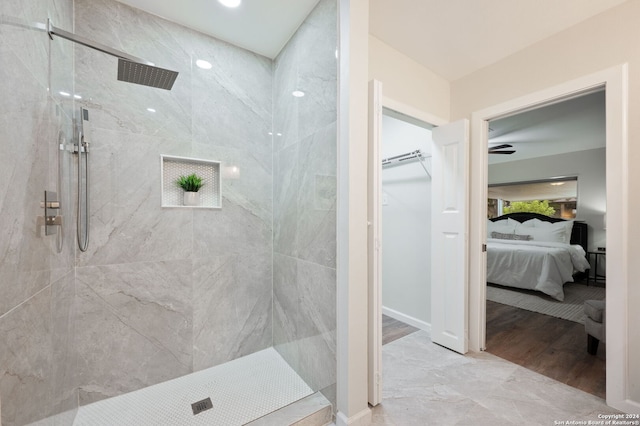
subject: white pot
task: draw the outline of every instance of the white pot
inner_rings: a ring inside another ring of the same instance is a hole
[[[200,196],[199,192],[192,192],[186,191],[184,192],[183,201],[183,205],[186,206],[199,206],[200,204]]]

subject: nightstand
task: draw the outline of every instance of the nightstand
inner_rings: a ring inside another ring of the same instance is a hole
[[[598,250],[596,251],[589,251],[587,254],[587,259],[592,267],[587,273],[587,286],[592,281],[597,284],[599,282],[606,283],[606,274],[598,274],[598,264],[601,263],[605,259],[599,259],[602,257],[606,257],[606,251],[602,250]],[[593,273],[590,272],[593,271]]]

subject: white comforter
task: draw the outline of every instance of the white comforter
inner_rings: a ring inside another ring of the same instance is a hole
[[[495,239],[487,239],[487,282],[519,288],[538,290],[560,301],[564,300],[563,284],[567,282],[573,282],[573,273],[577,271],[582,272],[589,268],[589,264],[585,257],[584,249],[580,246],[554,242],[526,241],[519,241]]]

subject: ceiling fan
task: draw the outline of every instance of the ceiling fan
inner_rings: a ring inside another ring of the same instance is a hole
[[[508,155],[512,154],[516,152],[515,150],[508,150],[505,148],[512,148],[513,146],[509,144],[504,144],[500,145],[491,147],[488,148],[488,153],[491,154],[503,154]]]

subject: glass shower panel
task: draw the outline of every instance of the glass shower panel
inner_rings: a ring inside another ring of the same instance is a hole
[[[337,76],[337,4],[335,0],[321,0],[275,60],[274,67],[274,329],[274,346],[314,391],[321,391],[330,401],[335,402],[336,364],[336,252]]]
[[[274,61],[111,0],[4,0],[0,14],[31,22],[45,22],[48,17],[60,28],[112,45],[180,72],[172,91],[160,91],[119,82],[109,73],[117,60],[61,39],[49,40],[46,33],[0,24],[0,93],[9,94],[0,106],[0,164],[0,225],[8,232],[0,241],[0,354],[0,395],[3,425],[22,425],[48,417],[60,425],[70,424],[94,403],[186,377],[253,356],[274,356],[304,384],[300,397],[319,390],[331,401],[335,401],[335,326],[336,260],[335,235],[337,66],[337,1],[321,0]],[[222,209],[216,210],[161,206],[160,155],[222,161]],[[90,204],[91,239],[86,253],[76,250],[75,225],[76,159],[67,146],[73,142],[74,114],[80,105],[90,110],[92,125]],[[61,236],[38,236],[36,226],[45,190],[57,192],[63,224]],[[191,65],[203,57],[215,65],[208,71]]]
[[[0,92],[4,95],[0,108],[0,226],[3,230],[0,247],[0,376],[1,423],[6,426],[21,425],[55,415],[60,425],[71,425],[77,403],[75,393],[73,344],[74,246],[69,243],[73,212],[68,178],[71,168],[68,154],[58,148],[71,136],[72,122],[70,117],[73,101],[73,64],[71,48],[50,40],[44,32],[9,24],[8,21],[23,23],[45,22],[49,17],[70,26],[73,21],[71,0],[22,1],[6,0],[0,6]],[[44,191],[57,192],[61,208],[55,210],[64,217],[63,227],[52,227],[54,234],[47,236],[37,217],[44,217]]]

